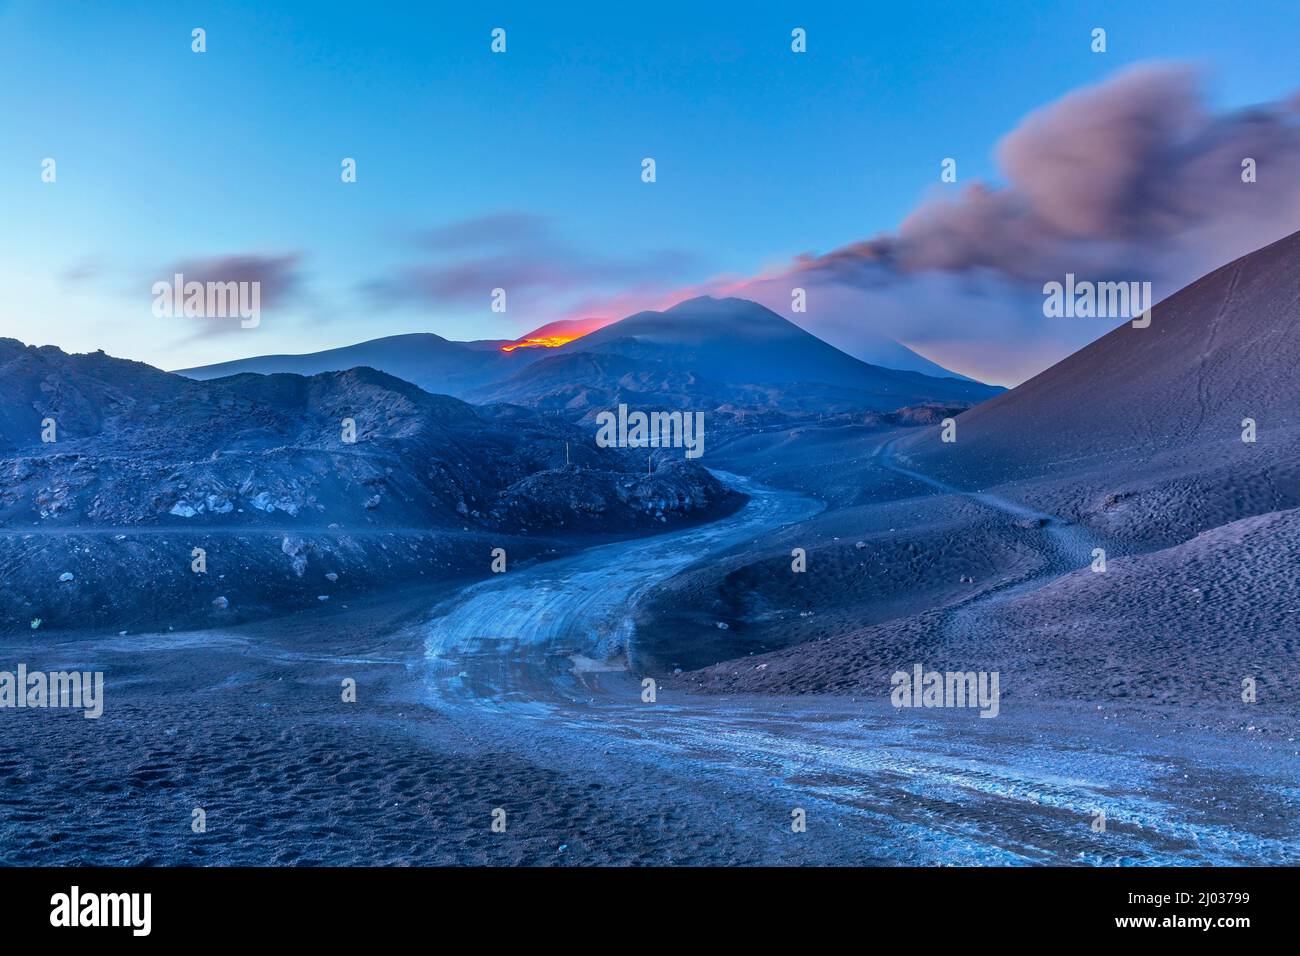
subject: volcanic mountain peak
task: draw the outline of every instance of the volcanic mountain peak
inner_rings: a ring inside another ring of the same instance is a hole
[[[539,407],[576,409],[617,400],[651,401],[672,408],[718,409],[727,408],[806,413],[819,409],[888,411],[934,401],[967,405],[997,393],[997,389],[977,383],[881,368],[851,357],[758,303],[742,299],[702,296],[682,302],[662,312],[640,312],[551,351],[541,362],[471,393],[473,401],[507,401]]]
[[[758,303],[739,298],[702,296],[683,301],[662,312],[644,311],[607,326],[565,346],[560,352],[605,351],[652,363],[667,369],[688,370],[712,381],[749,384],[812,383],[857,389],[880,397],[882,407],[894,408],[927,399],[979,401],[997,392],[985,385],[886,369],[854,358]]]
[[[651,342],[669,342],[679,345],[698,345],[727,336],[768,339],[784,337],[815,339],[812,335],[765,307],[753,301],[733,297],[721,298],[704,295],[681,301],[665,311],[646,310],[609,325],[586,336],[586,345],[628,337]]]

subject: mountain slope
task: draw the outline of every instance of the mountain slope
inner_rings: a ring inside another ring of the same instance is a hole
[[[1213,443],[1241,447],[1242,421],[1250,417],[1258,423],[1258,451],[1282,440],[1300,425],[1300,232],[1217,269],[1157,305],[1148,329],[1124,324],[1029,381],[959,416],[956,443],[941,448],[933,431],[901,440],[898,448],[946,477],[979,483],[1042,474],[1106,460],[1146,461],[1177,448]]]
[[[1167,547],[1234,520],[1300,506],[1300,237],[1298,233],[1219,268],[1155,306],[1149,328],[1133,328],[1128,322],[1017,388],[958,416],[955,443],[943,444],[938,428],[924,428],[897,441],[896,452],[917,470],[969,489],[1004,486],[1006,496],[1082,524],[1129,548]],[[1254,423],[1255,441],[1243,441],[1248,419]]]
[[[871,336],[864,332],[857,332],[854,337],[855,341],[851,347],[846,344],[844,351],[863,362],[894,370],[915,372],[933,377],[954,379],[971,382],[975,380],[946,368],[927,358],[910,348],[886,336]]]

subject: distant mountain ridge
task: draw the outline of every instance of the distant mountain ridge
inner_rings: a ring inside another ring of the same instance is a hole
[[[179,370],[177,374],[202,381],[240,373],[270,374],[280,372],[309,375],[360,367],[374,368],[414,384],[431,393],[461,397],[472,389],[507,376],[538,358],[539,349],[522,349],[510,354],[502,353],[498,342],[459,343],[432,333],[411,333],[381,338],[334,349],[298,355],[268,355]]]
[[[703,405],[746,398],[734,388],[742,385],[754,399],[753,386],[800,384],[804,402],[819,389],[840,389],[836,401],[853,407],[887,409],[925,401],[973,403],[1001,391],[960,377],[946,378],[871,365],[845,353],[762,306],[744,299],[703,297],[687,300],[663,312],[645,311],[608,324],[557,347],[520,347],[507,352],[501,348],[528,339],[551,339],[587,329],[595,319],[551,323],[513,342],[486,340],[460,344],[428,332],[393,336],[306,355],[270,355],[181,370],[179,374],[201,380],[245,372],[314,374],[365,365],[405,379],[431,392],[472,400],[557,405],[557,391],[615,393],[624,374],[639,379],[642,391],[664,391],[670,376],[689,393],[699,379],[716,383],[700,400]],[[609,363],[559,361],[580,354],[619,356],[625,361],[611,378]],[[549,362],[545,373],[527,374],[532,364]],[[760,403],[779,406],[782,397],[772,392]],[[658,385],[649,381],[657,375],[665,378]]]

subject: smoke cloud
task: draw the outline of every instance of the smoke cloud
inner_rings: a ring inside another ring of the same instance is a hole
[[[895,231],[818,255],[805,255],[772,274],[718,283],[714,291],[757,299],[849,352],[866,358],[882,337],[891,338],[956,371],[999,384],[1015,384],[1058,361],[1121,322],[1098,319],[1046,319],[1042,313],[1042,285],[1072,272],[1081,279],[1151,281],[1158,301],[1220,265],[1300,229],[1300,99],[1217,116],[1205,105],[1196,71],[1179,64],[1152,64],[1129,69],[1094,87],[1080,89],[1026,116],[996,147],[1005,185],[971,184],[954,196],[938,194],[920,204]],[[808,289],[808,313],[790,314],[792,287]],[[1255,160],[1256,182],[1243,182],[1243,160]]]

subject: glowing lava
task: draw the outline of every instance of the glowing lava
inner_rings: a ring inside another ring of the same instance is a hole
[[[551,335],[549,336],[527,338],[501,347],[502,352],[510,352],[516,349],[537,347],[544,348],[555,348],[581,337],[580,335],[565,336],[561,335]]]
[[[501,347],[502,352],[509,352],[523,348],[557,348],[584,336],[608,324],[610,320],[594,317],[558,320],[535,329],[520,338]]]

